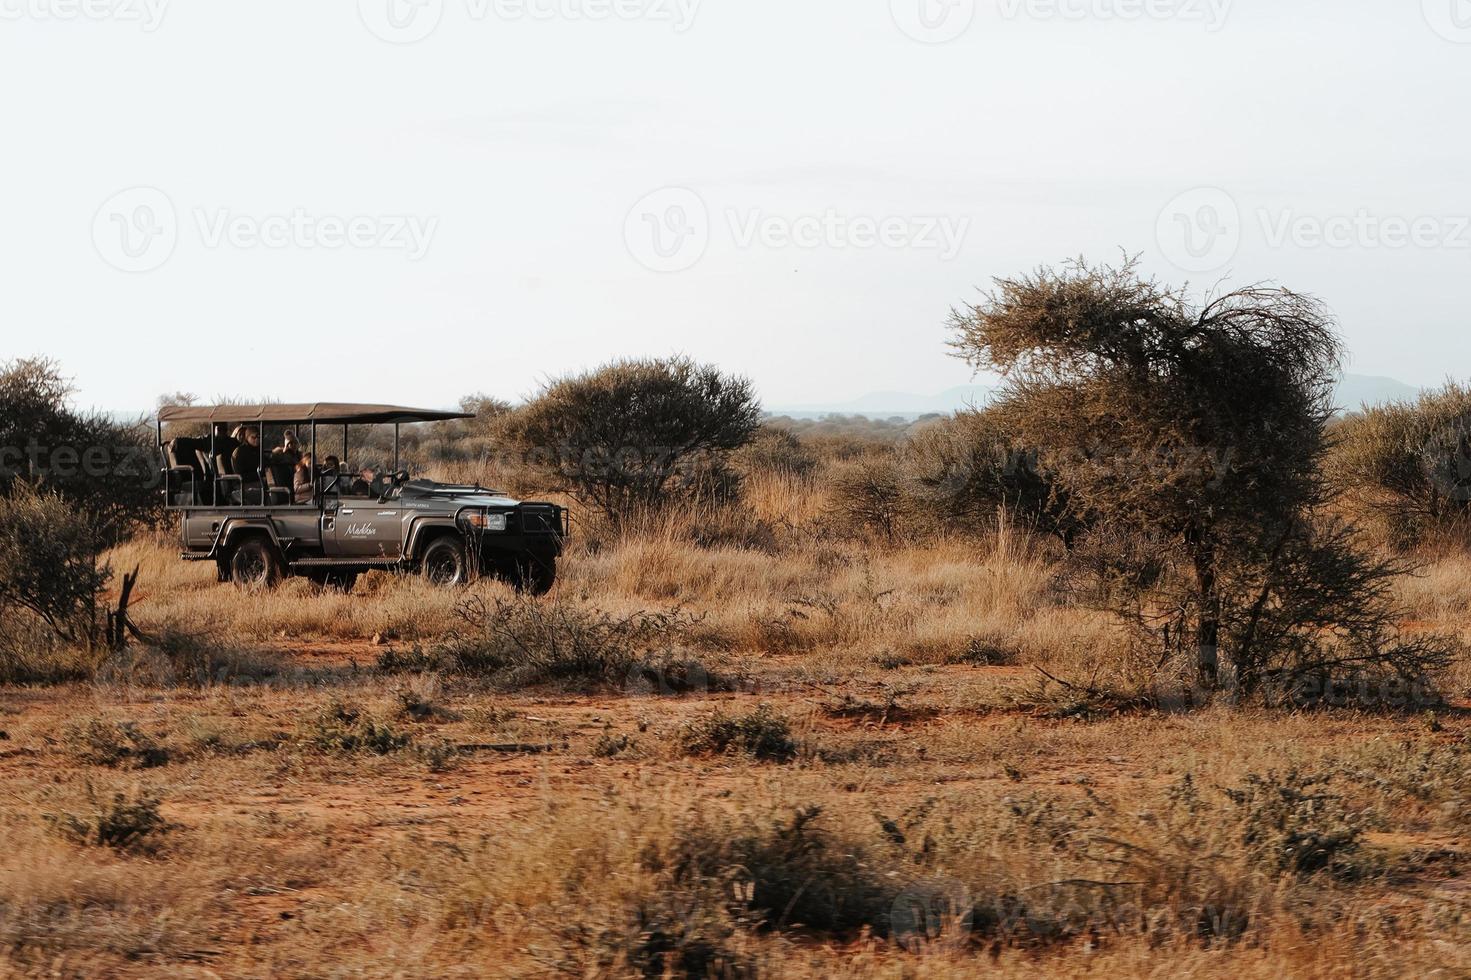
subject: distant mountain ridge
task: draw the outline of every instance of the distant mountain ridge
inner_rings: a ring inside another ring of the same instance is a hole
[[[966,385],[951,388],[934,395],[889,391],[872,392],[849,402],[768,408],[769,415],[799,418],[814,418],[826,415],[853,415],[874,418],[915,418],[930,414],[948,414],[974,407],[983,407],[998,390],[994,386]],[[1421,389],[1388,377],[1344,374],[1335,393],[1335,403],[1341,411],[1355,411],[1367,405],[1416,397]]]

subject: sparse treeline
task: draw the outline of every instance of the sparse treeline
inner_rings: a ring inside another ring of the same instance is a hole
[[[1410,568],[1402,553],[1429,540],[1460,543],[1471,508],[1471,392],[1452,384],[1411,404],[1383,406],[1335,423],[1330,399],[1342,352],[1332,317],[1318,300],[1281,288],[1251,287],[1200,300],[1141,276],[1132,264],[1100,268],[1078,262],[1009,280],[952,315],[953,350],[974,366],[1002,373],[1006,384],[990,407],[916,422],[764,420],[751,381],[681,357],[621,361],[549,382],[523,406],[476,394],[460,402],[470,420],[404,431],[403,452],[421,469],[528,493],[563,493],[583,505],[583,533],[611,542],[679,512],[678,531],[700,545],[781,551],[782,521],[756,520],[742,498],[751,481],[788,480],[823,500],[823,517],[800,530],[807,538],[862,539],[875,543],[991,535],[1004,526],[1050,542],[1068,600],[1109,610],[1129,634],[1134,658],[1155,665],[1133,692],[1090,692],[1135,698],[1246,696],[1308,700],[1349,682],[1428,686],[1457,650],[1445,637],[1401,634],[1392,583]],[[110,581],[104,551],[149,518],[151,484],[137,475],[68,476],[11,460],[0,488],[0,616],[42,624],[68,643],[96,643],[97,597]],[[67,387],[54,365],[24,360],[0,373],[5,446],[138,446],[139,432],[66,409]],[[366,462],[385,462],[392,438],[383,428],[355,436]]]

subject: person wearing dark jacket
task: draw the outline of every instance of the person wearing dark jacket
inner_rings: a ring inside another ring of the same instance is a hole
[[[228,459],[233,459],[233,454],[236,448],[240,445],[239,441],[230,434],[228,423],[215,423],[213,427],[213,454],[217,457],[222,456]]]
[[[236,474],[241,477],[245,485],[259,484],[261,480],[261,467],[262,459],[260,447],[260,435],[258,429],[250,426],[242,430],[242,442],[234,451],[231,457],[232,465]]]

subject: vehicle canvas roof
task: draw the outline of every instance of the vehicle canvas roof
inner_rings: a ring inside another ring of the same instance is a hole
[[[222,422],[226,423],[277,422],[333,424],[385,424],[442,421],[473,418],[469,413],[421,409],[388,405],[341,403],[311,403],[302,404],[223,405],[215,406],[173,406],[160,409],[158,414],[159,422]]]

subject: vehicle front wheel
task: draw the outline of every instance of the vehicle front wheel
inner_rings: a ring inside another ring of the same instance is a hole
[[[232,550],[229,561],[230,578],[238,587],[268,589],[275,588],[282,576],[282,565],[274,547],[268,541],[258,538],[251,538],[242,542]]]
[[[461,585],[469,580],[469,567],[465,547],[462,541],[451,537],[439,537],[426,548],[421,564],[421,573],[425,581],[435,586],[450,587]]]

